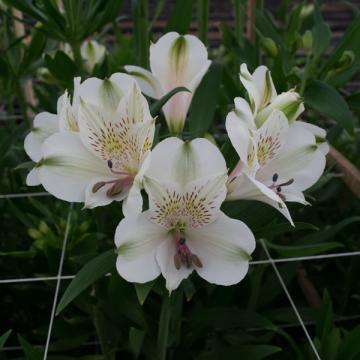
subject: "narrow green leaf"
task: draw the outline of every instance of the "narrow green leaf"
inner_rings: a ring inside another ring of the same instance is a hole
[[[0,337],[0,350],[1,350],[9,337],[12,331],[11,329],[9,330],[2,335]]]
[[[186,34],[190,26],[192,18],[192,10],[193,0],[176,0],[174,7],[173,7],[166,27],[165,32],[175,31],[181,34]]]
[[[107,273],[111,271],[115,264],[116,259],[116,255],[113,249],[101,254],[93,259],[82,268],[77,274],[65,291],[58,305],[56,313],[57,315],[72,301],[83,291],[94,282],[102,277]]]
[[[345,129],[350,133],[353,133],[353,125],[352,114],[350,110],[348,105],[344,99],[336,90],[336,89],[321,81],[316,80],[313,81],[306,87],[304,95],[306,105],[318,111],[324,115],[334,119],[341,126]]]
[[[197,356],[197,360],[217,360],[221,358],[228,360],[238,360],[241,356],[241,359],[261,360],[266,358],[273,354],[280,352],[282,349],[276,346],[262,345],[237,345],[219,349],[212,352],[203,354],[198,357]]]
[[[155,280],[142,284],[136,283],[134,284],[136,292],[140,305],[143,305],[147,297],[154,285],[156,280]]]
[[[43,358],[43,353],[36,349],[29,343],[19,334],[18,337],[20,344],[25,355],[26,360],[42,360]]]
[[[293,227],[290,223],[272,224],[268,226],[255,230],[256,237],[259,238],[265,237],[276,236],[283,234],[287,232],[294,232],[302,230],[311,230],[315,231],[320,229],[319,228],[312,224],[308,223],[297,222],[299,223],[295,223],[295,227]]]
[[[336,248],[343,247],[343,244],[336,242],[329,242],[317,244],[301,245],[281,245],[273,244],[267,241],[266,243],[268,247],[273,249],[280,255],[284,257],[295,257],[310,256],[322,253]]]
[[[169,99],[177,93],[182,91],[191,92],[185,87],[177,87],[165,95],[160,99],[153,103],[150,107],[150,111],[152,116],[154,117],[159,114],[160,111],[162,107],[166,104]]]
[[[213,63],[201,82],[194,95],[189,111],[189,124],[190,134],[194,137],[203,136],[209,129],[213,121],[216,107],[218,102],[218,98],[220,91],[222,76],[222,69],[221,64]]]
[[[329,25],[325,23],[322,16],[320,10],[319,5],[316,1],[315,5],[314,20],[314,26],[312,30],[313,42],[313,53],[316,59],[327,49],[330,43],[331,37],[331,33]]]
[[[132,327],[130,328],[129,337],[129,343],[135,359],[139,357],[143,343],[145,335],[145,331],[137,329],[137,328]]]

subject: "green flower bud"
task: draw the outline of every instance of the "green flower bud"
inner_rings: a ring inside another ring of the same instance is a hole
[[[47,224],[43,221],[41,221],[39,226],[39,230],[44,234],[47,234],[49,232],[49,228]]]
[[[312,51],[313,43],[313,39],[312,32],[309,30],[308,30],[303,34],[302,39],[302,43],[304,48],[306,52],[310,52]]]
[[[276,57],[278,53],[278,49],[273,39],[266,37],[261,39],[261,46],[264,51],[271,57]]]
[[[34,239],[38,239],[42,237],[43,236],[37,229],[31,228],[29,230],[28,228],[28,233],[30,237]]]
[[[307,18],[307,17],[313,13],[315,8],[314,9],[314,4],[307,4],[309,5],[302,6],[302,8],[300,14],[300,18],[303,19]]]
[[[355,56],[354,52],[349,50],[345,50],[342,55],[338,63],[338,68],[340,68],[342,70],[346,69],[352,66],[354,62],[355,58]]]

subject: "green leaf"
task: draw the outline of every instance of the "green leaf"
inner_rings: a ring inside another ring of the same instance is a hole
[[[321,81],[316,80],[313,81],[306,87],[304,95],[306,105],[318,111],[324,115],[334,119],[341,126],[345,129],[352,134],[353,132],[353,125],[352,114],[350,110],[348,105],[344,99],[336,90],[336,89]]]
[[[134,24],[133,28],[134,30],[134,47],[136,54],[138,64],[146,69],[148,67],[149,55],[149,43],[148,20],[148,0],[132,0],[132,12]]]
[[[6,342],[12,331],[11,329],[9,330],[2,335],[0,337],[0,350],[1,350]]]
[[[358,16],[342,36],[336,47],[330,55],[329,57],[324,63],[321,71],[322,75],[326,75],[329,70],[338,62],[342,55],[345,50],[350,50],[354,52],[355,56],[355,62],[358,62],[360,58],[360,41],[358,40],[360,37],[360,16]]]
[[[208,71],[202,80],[193,97],[189,111],[189,127],[191,135],[195,137],[203,136],[209,129],[212,124],[220,92],[222,76],[222,69],[221,64],[213,63]]]
[[[136,283],[134,284],[136,292],[140,305],[143,305],[146,299],[154,285],[156,281],[157,280],[155,280],[142,284]]]
[[[83,291],[94,282],[102,277],[107,273],[111,271],[115,264],[116,258],[116,254],[113,249],[101,254],[93,259],[82,268],[77,274],[65,291],[58,305],[56,313],[57,315],[72,301]]]
[[[331,330],[333,326],[333,316],[332,303],[329,294],[327,290],[325,290],[323,296],[323,298],[321,304],[321,310],[320,310],[316,324],[316,335],[320,340],[324,338]]]
[[[331,250],[335,248],[343,247],[343,244],[336,242],[330,242],[317,244],[301,245],[279,245],[273,244],[267,241],[266,243],[268,247],[274,249],[279,254],[284,257],[297,257],[310,256],[322,253]]]
[[[26,360],[42,360],[43,358],[43,353],[36,349],[29,343],[19,334],[18,336],[18,340],[19,340],[21,346],[26,358]]]
[[[73,79],[76,75],[80,75],[78,69],[76,65],[71,58],[61,51],[57,51],[54,58],[53,58],[47,54],[45,56],[45,63],[48,69],[55,78],[66,85],[72,85]]]
[[[177,87],[165,95],[160,99],[153,103],[150,107],[150,111],[152,116],[154,117],[159,114],[159,113],[161,109],[167,102],[173,96],[177,93],[184,91],[189,92],[191,91],[186,88],[187,87]]]
[[[135,359],[139,357],[143,343],[145,335],[145,331],[137,329],[137,328],[132,327],[130,328],[129,337],[129,343]]]
[[[262,345],[238,345],[219,349],[215,351],[203,354],[196,358],[198,360],[216,360],[220,359],[233,360],[245,359],[258,360],[264,359],[273,354],[280,352],[282,349],[276,346]]]
[[[314,22],[314,26],[312,30],[313,42],[313,52],[316,59],[327,49],[330,44],[331,37],[331,33],[329,25],[325,23],[321,14],[319,6],[317,2],[315,3]]]
[[[294,228],[290,223],[272,224],[269,225],[265,227],[255,230],[256,237],[259,238],[265,237],[276,236],[283,234],[287,232],[294,232],[302,230],[311,230],[315,231],[320,229],[319,228],[312,224],[299,222],[294,224],[295,226]]]
[[[23,61],[22,62],[21,69],[19,69],[23,72],[30,66],[31,66],[34,61],[41,57],[43,51],[46,43],[46,38],[43,32],[35,28],[32,32],[32,36],[30,45],[26,48]]]
[[[175,31],[181,34],[186,34],[190,26],[192,18],[192,8],[193,0],[176,0],[174,7],[173,7],[166,27],[165,32]]]

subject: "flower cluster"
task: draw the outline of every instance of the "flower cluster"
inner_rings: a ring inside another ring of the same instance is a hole
[[[57,114],[41,113],[36,116],[33,129],[25,140],[25,151],[36,164],[27,177],[27,185],[42,185],[48,192],[61,199],[72,202],[83,202],[87,208],[106,205],[114,201],[122,201],[124,217],[116,228],[115,239],[118,256],[116,267],[120,275],[128,281],[142,283],[150,281],[163,274],[169,292],[178,287],[182,280],[194,271],[201,277],[211,283],[226,285],[238,283],[247,273],[251,255],[255,248],[255,239],[249,228],[239,220],[230,218],[220,210],[224,200],[247,199],[262,201],[275,207],[292,222],[291,217],[285,203],[293,201],[307,204],[303,192],[317,181],[324,169],[328,146],[325,140],[325,131],[313,125],[296,120],[305,108],[299,95],[294,89],[278,95],[268,69],[262,65],[251,75],[244,63],[240,69],[240,79],[247,93],[247,98],[235,98],[235,108],[226,116],[226,127],[229,138],[239,157],[238,163],[229,175],[225,159],[216,145],[201,137],[188,142],[180,139],[193,93],[211,64],[205,47],[196,37],[172,32],[159,39],[150,49],[150,71],[130,65],[125,67],[128,74],[117,73],[104,80],[90,78],[82,82],[76,77],[72,97],[66,92],[59,98]],[[179,86],[185,86],[191,91],[175,94],[163,108],[169,131],[180,137],[170,137],[153,146],[155,123],[146,100],[141,91],[147,96],[157,99]],[[148,197],[148,208],[144,210],[143,195]]]

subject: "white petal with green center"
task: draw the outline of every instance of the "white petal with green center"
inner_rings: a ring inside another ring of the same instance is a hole
[[[41,182],[45,189],[52,194],[57,197],[64,200],[74,202],[83,202],[85,199],[85,192],[88,185],[92,179],[99,177],[106,177],[111,175],[105,163],[92,154],[85,148],[80,139],[78,133],[70,132],[59,132],[49,137],[44,143],[42,148],[43,156],[39,168],[39,174]]]
[[[81,53],[81,55],[84,61],[84,65],[87,71],[91,73],[97,64],[99,64],[103,61],[106,51],[106,47],[103,45],[94,40],[89,40],[83,42],[80,49]]]
[[[316,142],[319,148],[323,153],[325,156],[329,151],[329,145],[326,140],[326,131],[323,129],[313,124],[308,123],[301,121],[297,121],[295,122],[294,122],[293,126],[298,126],[303,127],[309,131],[315,136]]]
[[[254,116],[252,112],[249,104],[245,99],[238,97],[234,99],[235,108],[234,111],[238,118],[242,119],[247,125],[249,129],[256,130],[256,124],[255,126]]]
[[[232,285],[241,281],[245,276],[248,271],[250,256],[254,250],[256,245],[254,236],[250,230],[243,222],[230,218],[221,212],[218,217],[214,222],[199,229],[191,229],[186,233],[187,241],[192,252],[198,256],[203,266],[194,268],[200,276],[208,282],[220,285]]]
[[[59,130],[58,119],[57,115],[46,112],[41,112],[34,118],[33,127],[30,133],[26,137],[24,141],[24,148],[27,154],[33,161],[37,162],[41,159],[42,155],[41,148],[42,144],[49,136],[53,134]]]
[[[187,142],[185,142],[175,137],[170,137],[158,143],[152,151],[152,157],[149,169],[146,174],[150,177],[163,181],[174,182],[184,185],[189,182],[200,178],[226,172],[227,168],[224,158],[219,149],[207,139],[200,138]]]
[[[143,68],[136,66],[128,65],[124,67],[127,73],[133,77],[136,80],[140,87],[142,92],[146,95],[152,98],[157,99],[165,95],[164,91],[156,77],[149,71]]]
[[[155,279],[161,272],[156,260],[156,254],[157,250],[162,243],[171,243],[172,239],[166,230],[148,220],[148,212],[145,212],[135,217],[128,217],[123,219],[119,224],[116,230],[115,237],[115,242],[118,254],[116,265],[117,270],[122,277],[128,281],[140,283],[144,283]]]

